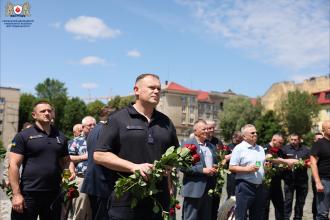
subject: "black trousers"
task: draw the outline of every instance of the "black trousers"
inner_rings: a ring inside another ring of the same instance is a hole
[[[283,194],[281,186],[281,178],[279,177],[274,177],[272,180],[270,187],[264,186],[263,191],[264,189],[263,197],[264,195],[264,202],[263,206],[264,220],[268,220],[269,218],[269,213],[270,201],[272,201],[275,211],[275,219],[278,220],[283,220],[284,218],[284,203]]]
[[[88,195],[90,201],[92,212],[92,220],[107,220],[109,219],[108,212],[108,203],[109,199],[91,195]]]
[[[11,215],[11,220],[37,220],[38,216],[40,220],[59,220],[61,216],[61,198],[57,196],[59,196],[59,192],[23,192],[22,195],[23,195],[26,207],[24,209],[22,214],[12,210]]]
[[[311,181],[312,188],[313,194],[312,209],[313,216],[313,220],[316,220],[317,210],[316,201],[317,193],[316,184],[314,179],[312,176]]]
[[[235,196],[235,175],[237,174],[233,173],[229,173],[231,174],[227,174],[227,182],[226,189],[228,197],[227,198],[228,200],[231,196]]]
[[[292,207],[294,194],[295,192],[296,197],[296,201],[294,209],[294,220],[301,220],[303,215],[303,209],[308,191],[308,179],[305,181],[285,181],[284,188],[284,193],[285,197],[284,202],[284,219],[286,220],[290,220],[290,217],[292,213]]]

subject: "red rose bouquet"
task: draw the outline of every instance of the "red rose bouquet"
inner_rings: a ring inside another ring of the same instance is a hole
[[[63,202],[66,203],[74,198],[77,198],[79,195],[78,187],[76,182],[75,180],[71,181],[70,181],[67,179],[63,179],[62,182],[61,187],[62,185]]]
[[[222,146],[218,145],[217,148],[217,158],[218,162],[217,167],[217,173],[216,178],[217,178],[215,187],[214,189],[210,189],[208,192],[209,195],[216,195],[220,197],[221,195],[223,186],[225,182],[225,175],[229,173],[230,173],[226,164],[225,156],[231,153],[231,151],[229,147],[225,145]]]
[[[165,219],[169,219],[174,211],[173,207],[177,206],[178,204],[177,200],[173,197],[171,198],[172,208],[168,211],[164,210],[162,206],[159,203],[154,197],[154,195],[161,191],[155,185],[162,180],[166,172],[170,167],[171,177],[172,177],[171,181],[174,186],[179,186],[179,179],[177,178],[176,171],[177,168],[189,168],[194,164],[199,161],[200,157],[196,151],[197,149],[195,145],[188,145],[190,146],[176,148],[173,146],[167,149],[167,150],[162,156],[159,161],[154,161],[154,167],[148,175],[148,181],[145,180],[141,175],[139,171],[136,171],[131,175],[127,177],[122,177],[117,180],[115,186],[114,190],[117,197],[121,197],[125,193],[130,193],[132,198],[131,203],[131,208],[133,208],[137,205],[138,201],[148,197],[152,199],[154,203],[153,210],[156,214],[157,213],[162,210],[163,218]]]

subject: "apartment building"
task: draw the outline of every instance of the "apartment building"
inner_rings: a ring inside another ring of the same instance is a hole
[[[9,143],[10,143],[17,132],[18,127],[19,113],[19,108],[20,90],[15,88],[4,87],[0,87],[0,139],[4,145],[4,147],[7,147]]]
[[[193,131],[193,125],[196,120],[200,119],[209,120],[214,120],[218,125],[218,116],[222,111],[225,100],[231,96],[235,96],[236,94],[230,90],[227,92],[215,92],[213,91],[209,92],[198,90],[192,90],[174,82],[165,82],[165,85],[162,86],[161,97],[157,109],[165,114],[170,117],[176,127],[178,138],[181,141],[187,138]],[[219,134],[219,129],[216,129],[216,134]]]
[[[314,128],[315,131],[321,131],[322,122],[326,120],[330,120],[330,89],[328,90],[322,91],[314,93],[313,94],[317,99],[318,103],[321,105],[321,109],[319,113],[317,121],[315,121],[315,125],[316,125]]]

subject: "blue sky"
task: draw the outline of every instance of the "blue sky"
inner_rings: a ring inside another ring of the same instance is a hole
[[[1,1],[1,71],[0,80],[1,86],[19,87],[23,92],[34,93],[34,86],[48,77],[60,80],[65,83],[69,95],[84,98],[131,94],[135,78],[139,73],[152,72],[158,74],[162,81],[174,81],[187,87],[207,91],[224,91],[229,89],[253,97],[263,95],[273,83],[281,81],[300,81],[309,77],[329,74],[329,16],[330,4],[328,0],[278,0],[274,1],[252,0],[191,1],[187,0],[108,0],[80,1],[72,0],[42,1],[30,0],[32,25],[26,28],[6,28],[3,23],[3,19],[11,19],[4,14],[7,1]],[[22,4],[27,1],[11,0],[13,4]]]

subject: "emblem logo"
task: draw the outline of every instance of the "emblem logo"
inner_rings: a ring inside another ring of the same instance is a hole
[[[6,6],[5,12],[6,10],[6,16],[9,17],[14,17],[18,16],[23,17],[27,17],[31,15],[30,13],[30,9],[31,7],[29,3],[30,2],[26,2],[22,5],[16,5],[12,4],[14,3],[8,2]]]

